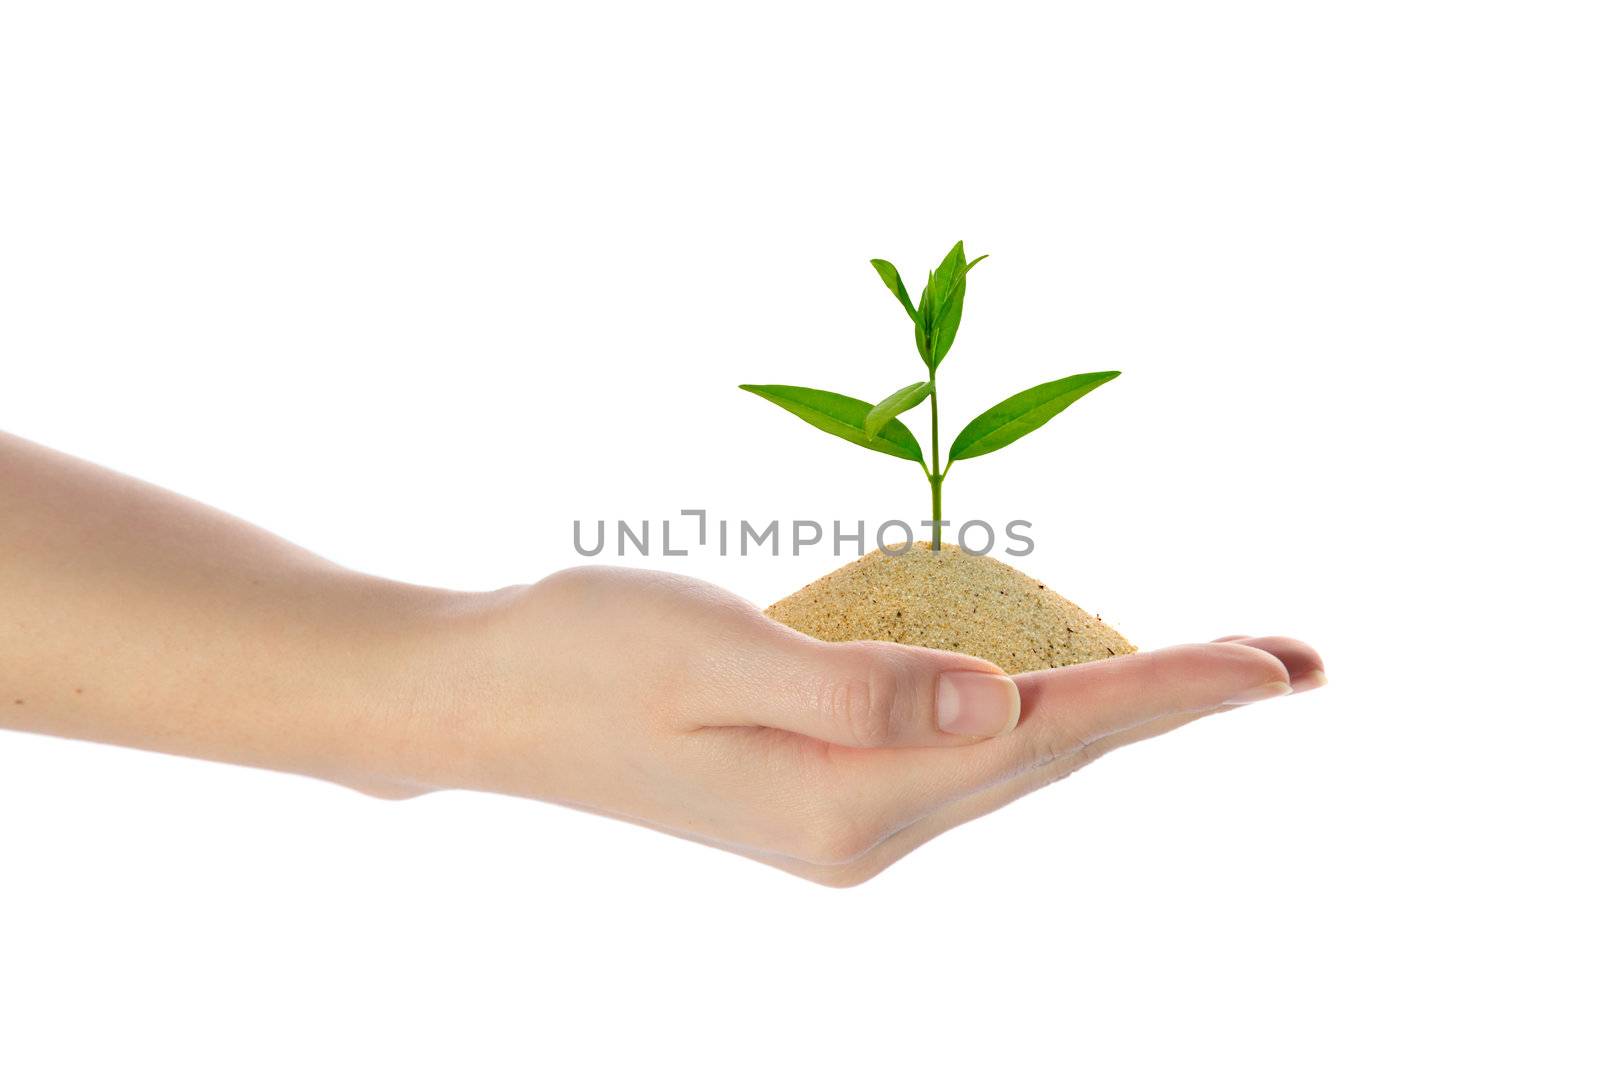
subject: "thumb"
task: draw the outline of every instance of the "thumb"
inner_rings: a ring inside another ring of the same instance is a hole
[[[961,654],[874,641],[832,643],[810,640],[788,643],[779,667],[769,673],[770,682],[743,707],[744,723],[777,728],[850,747],[896,747],[958,745],[1009,733],[1019,720],[1021,703],[1017,684],[994,664]]]

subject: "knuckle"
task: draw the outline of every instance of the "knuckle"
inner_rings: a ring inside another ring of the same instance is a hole
[[[506,591],[519,590],[542,593],[570,593],[590,587],[610,579],[615,568],[592,564],[568,567],[550,573],[528,586],[509,586]]]
[[[824,682],[820,692],[820,716],[834,734],[856,747],[881,747],[894,739],[900,727],[896,704],[896,686],[894,677],[881,670],[873,669],[860,676]]]
[[[1076,767],[1075,761],[1083,758],[1084,753],[1090,748],[1091,739],[1080,730],[1064,728],[1056,731],[1041,732],[1029,746],[1029,769],[1034,770],[1043,770],[1047,768],[1060,767],[1060,773],[1064,775]]]

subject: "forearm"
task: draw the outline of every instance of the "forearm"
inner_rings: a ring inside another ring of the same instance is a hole
[[[232,517],[163,490],[0,433],[0,726],[314,775],[380,791],[425,766],[430,738],[421,736],[448,687],[439,643],[450,619],[475,612],[475,597],[390,582],[351,572]]]

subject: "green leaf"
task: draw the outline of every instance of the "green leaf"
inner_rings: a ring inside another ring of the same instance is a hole
[[[964,276],[966,264],[963,242],[958,241],[946,255],[934,272],[933,279],[935,290],[935,313],[942,311],[945,300]]]
[[[932,368],[931,345],[930,339],[933,332],[932,296],[933,292],[933,274],[930,270],[928,281],[923,290],[917,306],[916,340],[918,351],[925,364]]]
[[[1099,386],[1117,377],[1120,370],[1081,374],[1046,383],[1021,392],[995,405],[974,419],[958,434],[949,451],[949,462],[976,457],[999,449],[1036,430],[1077,400]]]
[[[945,302],[937,319],[933,331],[933,338],[930,344],[931,367],[937,368],[951,349],[961,321],[965,291],[965,280],[957,282],[952,292],[946,295]]]
[[[919,443],[909,429],[896,419],[891,418],[874,437],[865,432],[865,419],[874,406],[862,400],[829,391],[786,385],[762,385],[742,384],[740,388],[765,398],[824,431],[863,447],[919,463],[923,458]]]
[[[912,304],[906,289],[896,268],[888,261],[874,258],[871,263],[885,284],[895,296],[914,322],[919,321],[916,309]]]
[[[889,421],[899,415],[914,408],[924,400],[931,392],[932,386],[930,382],[922,381],[905,386],[891,394],[872,408],[865,418],[864,427],[866,434],[870,437],[876,436]]]
[[[931,366],[936,368],[950,351],[960,325],[966,288],[965,275],[979,262],[988,257],[983,255],[970,262],[965,260],[963,242],[958,241],[934,274],[936,312],[934,324],[930,332],[933,338],[930,347]]]

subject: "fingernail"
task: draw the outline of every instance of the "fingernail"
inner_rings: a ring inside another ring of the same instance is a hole
[[[1286,682],[1271,682],[1245,691],[1224,702],[1227,706],[1234,706],[1247,704],[1275,697],[1289,694],[1293,691],[1292,686]]]
[[[939,728],[946,733],[968,736],[994,737],[1007,732],[1016,724],[1020,714],[1020,696],[1015,683],[1007,675],[970,671],[953,671],[940,674],[937,688],[936,711]]]
[[[1319,688],[1327,684],[1327,676],[1323,670],[1315,669],[1300,676],[1293,681],[1293,690],[1297,693]]]

